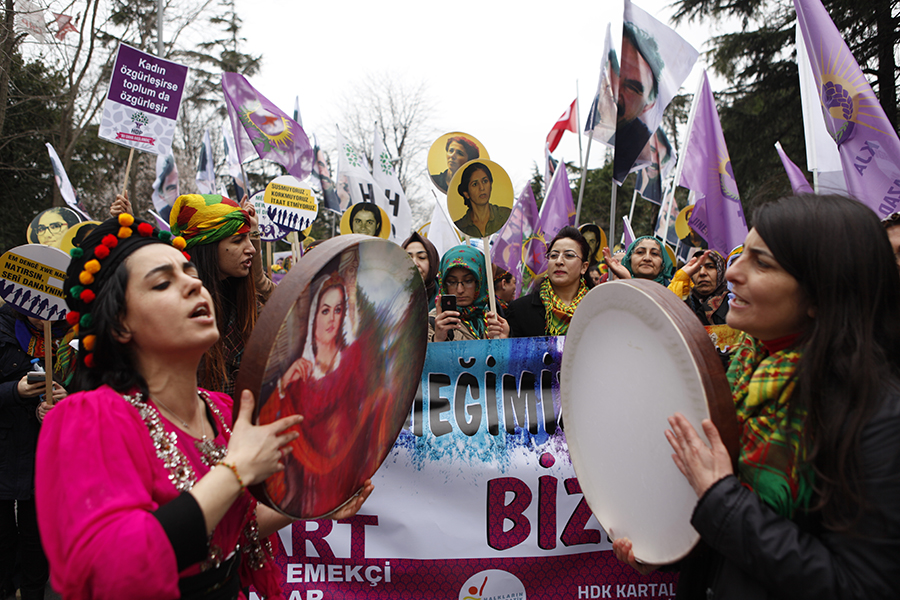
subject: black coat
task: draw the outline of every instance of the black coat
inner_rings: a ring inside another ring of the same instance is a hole
[[[546,336],[546,311],[538,291],[518,298],[509,304],[506,317],[510,327],[510,337],[539,337]]]
[[[863,430],[860,445],[865,498],[870,505],[858,523],[855,534],[826,530],[814,513],[799,515],[792,520],[779,516],[733,476],[726,477],[712,486],[699,501],[692,516],[692,523],[704,542],[682,564],[677,598],[747,600],[778,598],[793,600],[813,600],[850,599],[882,600],[898,598],[897,583],[900,579],[900,425],[900,396],[895,394],[889,398]]]
[[[35,453],[40,425],[35,413],[40,397],[20,398],[17,389],[18,382],[31,368],[31,357],[21,349],[15,335],[16,312],[6,304],[0,307],[0,500],[26,500],[32,498],[34,493],[34,475]]]

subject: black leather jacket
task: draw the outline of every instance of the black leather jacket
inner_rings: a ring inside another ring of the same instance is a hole
[[[693,513],[692,522],[704,542],[682,564],[677,598],[742,600],[777,598],[796,600],[864,599],[869,600],[894,599],[900,597],[900,453],[900,394],[894,392],[882,405],[861,435],[861,454],[868,508],[852,533],[831,531],[824,528],[815,513],[801,515],[792,520],[779,516],[733,476],[726,477],[713,485],[699,501]]]

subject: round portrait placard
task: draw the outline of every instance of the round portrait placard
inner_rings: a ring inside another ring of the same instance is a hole
[[[64,319],[67,309],[62,289],[70,259],[69,255],[56,248],[35,244],[27,244],[12,249],[0,256],[0,297],[20,312],[29,316],[46,321],[58,321]]]
[[[65,207],[52,207],[41,212],[32,220],[27,229],[27,239],[29,243],[59,248],[62,241],[69,228],[81,222],[82,218],[72,209]]]
[[[493,161],[479,159],[468,163],[461,167],[453,177],[447,197],[448,210],[455,227],[470,237],[485,238],[499,231],[509,218],[514,200],[514,193],[511,181],[505,170]]]
[[[98,221],[85,221],[70,228],[63,237],[58,248],[68,255],[74,247],[80,247],[82,241],[101,223]]]
[[[608,243],[605,231],[594,223],[588,223],[580,226],[579,230],[584,237],[591,249],[591,253],[589,262],[596,263],[603,260],[602,250]]]
[[[286,175],[277,178],[268,184],[264,192],[263,201],[265,205],[265,211],[269,221],[284,229],[291,231],[301,231],[307,229],[316,218],[318,210],[318,202],[311,189],[304,187],[294,176]]]
[[[484,145],[473,136],[462,132],[450,132],[439,137],[432,145],[429,150],[427,160],[428,171],[433,183],[442,193],[447,194],[452,178],[461,166],[470,161],[478,159],[487,160],[491,157]]]
[[[250,489],[260,501],[293,518],[320,518],[332,512],[351,499],[385,459],[407,418],[420,381],[426,351],[428,302],[420,274],[403,249],[392,242],[362,235],[345,235],[325,241],[289,271],[270,298],[247,345],[235,390],[250,389],[258,399],[255,420],[261,425],[298,413],[305,418],[297,428],[301,436],[287,447],[284,470]]]
[[[353,205],[343,213],[340,222],[340,231],[343,236],[352,233],[388,239],[391,231],[390,219],[385,211],[374,203],[368,202],[361,202]]]

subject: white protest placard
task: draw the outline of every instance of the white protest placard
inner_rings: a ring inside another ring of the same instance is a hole
[[[277,178],[267,185],[263,198],[265,207],[264,212],[268,221],[276,225],[283,230],[296,231],[302,231],[308,228],[316,218],[318,207],[317,199],[310,188],[304,187],[294,176],[286,175]],[[262,215],[260,215],[260,223],[262,223]]]
[[[36,244],[27,244],[12,249],[0,256],[0,297],[18,311],[32,317],[47,321],[58,321],[65,318],[66,308],[63,286],[70,259],[69,255],[57,248]]]
[[[99,128],[99,137],[121,145],[156,154],[166,154],[171,146],[187,74],[188,67],[146,53],[125,44],[120,44]]]

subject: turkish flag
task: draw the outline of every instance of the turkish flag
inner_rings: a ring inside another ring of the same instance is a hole
[[[565,131],[577,132],[576,115],[576,98],[552,127],[547,137],[547,142],[550,152],[554,152]]]

